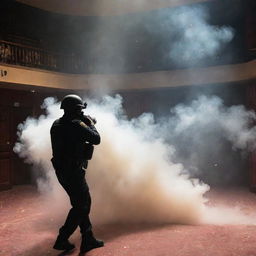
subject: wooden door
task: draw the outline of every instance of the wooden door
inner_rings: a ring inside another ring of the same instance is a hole
[[[0,105],[0,190],[6,189],[10,188],[12,184],[11,179],[11,159],[10,161],[11,155],[11,121],[10,108],[8,107],[1,107]]]
[[[32,179],[31,174],[31,165],[28,164],[24,162],[24,159],[20,158],[15,152],[14,154],[13,149],[11,153],[12,173],[12,181],[13,185],[17,185],[30,184]],[[27,118],[28,117],[32,115],[32,108],[26,107],[13,107],[12,109],[11,132],[11,142],[12,150],[14,146],[18,139],[17,133],[18,129],[18,125],[24,122]]]

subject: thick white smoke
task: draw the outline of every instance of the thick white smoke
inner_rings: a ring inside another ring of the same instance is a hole
[[[133,14],[121,16],[100,18],[93,23],[93,30],[89,37],[84,35],[86,39],[84,44],[89,53],[87,57],[88,61],[88,71],[91,72],[122,72],[146,71],[162,67],[167,68],[171,66],[180,66],[185,67],[197,64],[205,64],[209,63],[209,57],[212,61],[218,55],[224,58],[229,57],[226,52],[222,51],[227,44],[234,38],[234,29],[228,26],[218,26],[210,23],[210,6],[206,6],[202,4],[192,4],[185,6],[181,6],[174,8],[159,9],[148,13]],[[147,5],[146,0],[135,2],[139,5]],[[99,83],[89,83],[94,87],[98,88]],[[105,88],[105,83],[100,89]]]
[[[243,105],[229,107],[225,107],[222,100],[217,97],[210,97],[202,96],[188,105],[180,104],[172,109],[170,118],[162,120],[158,128],[166,141],[175,147],[176,161],[182,162],[185,167],[189,170],[190,174],[197,176],[204,177],[205,181],[217,184],[241,184],[244,182],[239,179],[242,166],[242,158],[246,157],[248,151],[255,150],[256,144],[256,129],[253,124],[256,118],[255,112],[246,110]],[[226,154],[229,150],[230,154]]]
[[[173,135],[174,137],[187,134],[188,135],[192,134],[189,140],[199,140],[204,129],[208,134],[211,133],[217,134],[218,130],[222,135],[222,137],[228,139],[232,144],[234,149],[249,150],[254,150],[256,146],[256,127],[252,125],[256,118],[255,112],[246,110],[244,106],[240,105],[237,106],[225,107],[222,100],[218,97],[210,97],[202,96],[195,100],[189,105],[180,104],[171,110],[173,116],[169,119],[166,125],[172,129]]]
[[[155,123],[152,114],[144,114],[140,117],[129,121],[125,116],[122,109],[120,96],[113,97],[105,96],[101,102],[89,102],[88,113],[98,119],[97,128],[102,136],[102,143],[96,147],[93,159],[89,164],[89,168],[86,175],[91,190],[93,201],[92,218],[94,222],[106,223],[115,222],[145,222],[168,223],[219,223],[219,219],[223,220],[222,216],[223,210],[217,210],[206,206],[205,192],[209,190],[209,186],[195,179],[191,179],[182,164],[174,163],[175,148],[164,142],[165,138],[161,136],[163,127]],[[19,126],[20,142],[16,144],[14,151],[32,163],[42,165],[44,169],[46,178],[40,180],[40,189],[46,196],[49,205],[47,212],[57,209],[66,209],[68,205],[64,192],[58,183],[50,163],[51,153],[49,132],[52,122],[62,115],[59,105],[51,98],[47,98],[44,103],[48,115],[42,116],[37,120],[29,118],[24,124]],[[218,106],[211,105],[217,98],[207,99],[203,98],[193,103],[191,107],[177,107],[175,119],[166,118],[166,124],[175,120],[175,128],[181,130],[186,128],[193,123],[195,125],[203,117],[201,112],[193,113],[199,110],[192,106],[203,104],[208,111],[204,111],[205,118],[211,119],[209,112],[215,113],[213,118],[221,114]],[[241,115],[231,117],[232,109],[226,109],[226,117],[241,122],[240,129],[247,129],[254,137],[255,130],[249,130],[248,126],[250,118],[255,118],[253,114],[248,115],[244,108],[239,107],[246,119],[239,119]],[[229,217],[223,222],[231,224],[235,220],[244,223],[252,222],[250,218],[240,212],[224,209],[229,212]],[[242,131],[238,129],[233,133],[237,136]],[[194,115],[199,114],[198,121]]]
[[[213,56],[222,48],[224,44],[230,42],[233,38],[234,34],[232,28],[223,26],[219,27],[212,25],[208,24],[209,15],[208,10],[202,6],[195,7],[181,7],[176,10],[170,17],[170,24],[174,30],[178,32],[179,35],[177,40],[172,47],[170,51],[170,56],[175,62],[184,63],[190,63],[192,64],[197,62],[204,58]]]

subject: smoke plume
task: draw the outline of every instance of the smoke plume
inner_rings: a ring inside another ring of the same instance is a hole
[[[203,59],[207,57],[211,57],[217,54],[221,50],[224,45],[232,40],[234,35],[232,28],[224,26],[220,27],[208,24],[209,15],[208,10],[202,6],[197,7],[181,7],[176,10],[170,17],[170,22],[172,26],[178,35],[178,40],[174,44],[170,51],[170,56],[175,62],[182,63],[187,63],[194,64]]]
[[[122,98],[118,95],[114,97],[105,96],[101,101],[89,101],[88,113],[97,118],[97,126],[102,138],[102,143],[97,147],[92,161],[90,161],[86,177],[90,187],[93,199],[92,218],[94,222],[102,223],[121,222],[187,223],[219,223],[223,212],[229,212],[229,218],[223,222],[229,223],[239,220],[243,223],[252,223],[251,219],[240,212],[229,209],[220,210],[207,206],[204,194],[209,190],[209,186],[197,179],[191,178],[189,172],[184,167],[182,163],[177,163],[175,155],[176,148],[166,141],[171,132],[168,128],[173,127],[172,131],[178,135],[193,131],[192,136],[201,137],[197,132],[197,126],[207,128],[213,123],[220,129],[226,130],[229,135],[228,139],[235,142],[233,147],[245,149],[247,144],[251,144],[255,134],[255,130],[250,128],[250,123],[255,117],[254,113],[248,112],[242,107],[225,108],[218,98],[208,98],[203,97],[193,102],[191,106],[178,106],[171,111],[172,115],[165,120],[166,126],[160,125],[165,122],[156,123],[152,114],[144,114],[139,117],[129,121],[126,117],[122,107]],[[45,173],[44,179],[39,179],[39,189],[45,197],[49,206],[47,212],[57,209],[65,209],[69,206],[64,192],[58,183],[50,163],[51,151],[49,132],[52,122],[62,115],[59,105],[53,98],[47,98],[44,103],[47,114],[36,119],[29,118],[19,126],[19,141],[13,150],[32,164],[43,166]],[[226,125],[224,121],[216,122],[219,116],[225,117]],[[246,136],[239,136],[245,132]]]
[[[87,69],[91,72],[103,73],[136,72],[166,69],[173,67],[190,67],[194,65],[202,65],[216,62],[216,56],[229,59],[229,51],[222,51],[232,40],[234,36],[234,29],[228,26],[220,25],[215,25],[210,23],[210,7],[202,4],[192,4],[194,5],[181,6],[174,8],[159,9],[148,12],[128,14],[120,16],[108,17],[101,17],[96,19],[93,24],[93,29],[84,34],[84,39],[81,44],[82,50],[86,49],[85,59],[88,60]],[[138,5],[146,5],[146,1],[138,1]]]
[[[182,163],[192,176],[200,177],[207,183],[219,185],[223,184],[240,185],[245,183],[247,176],[240,170],[246,168],[242,166],[249,152],[255,150],[256,143],[256,129],[253,125],[256,117],[254,111],[247,111],[243,105],[226,107],[220,98],[212,96],[212,97],[201,96],[189,104],[180,104],[173,108],[170,113],[170,118],[161,120],[158,128],[167,142],[175,147],[175,160]]]

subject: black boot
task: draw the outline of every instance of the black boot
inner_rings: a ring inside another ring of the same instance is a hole
[[[67,251],[71,250],[75,248],[75,245],[70,243],[68,240],[69,239],[64,239],[59,236],[58,236],[56,241],[53,247],[54,249],[59,250],[63,250]]]
[[[104,242],[93,237],[82,237],[82,240],[80,248],[80,253],[82,254],[87,252],[93,249],[97,248],[102,247],[104,246]]]

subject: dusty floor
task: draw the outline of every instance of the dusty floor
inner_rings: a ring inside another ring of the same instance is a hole
[[[252,225],[200,225],[196,226],[188,225],[164,225],[160,226],[148,225],[108,225],[95,227],[95,233],[106,242],[105,247],[91,251],[86,255],[97,256],[220,256],[256,256],[256,226]],[[55,239],[56,231],[58,227],[54,220],[46,220],[44,215],[40,211],[40,197],[36,189],[30,186],[20,186],[12,188],[12,190],[0,192],[0,256],[44,256],[63,255],[51,248]],[[208,195],[211,199],[212,204],[222,203],[231,206],[237,203],[243,209],[249,212],[256,212],[256,195],[249,192],[245,189],[214,190]],[[79,235],[77,231],[71,240],[79,248]],[[77,249],[68,254],[71,255],[79,255],[79,250]]]

